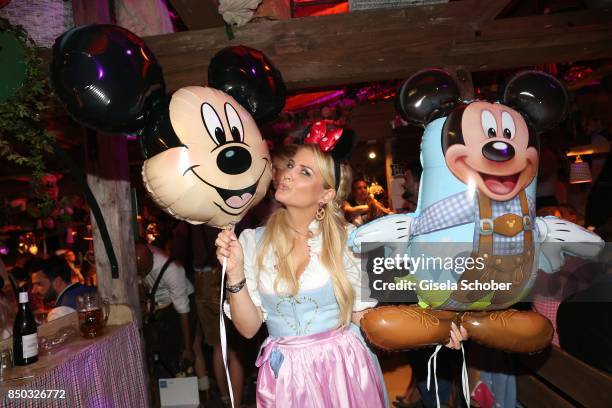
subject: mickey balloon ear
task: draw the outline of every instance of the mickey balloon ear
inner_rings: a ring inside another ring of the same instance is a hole
[[[460,102],[460,95],[458,86],[452,77],[444,71],[436,69],[429,69],[418,72],[403,83],[397,93],[395,105],[398,112],[405,120],[415,123],[422,124],[426,124],[440,117],[444,116]]]
[[[142,153],[144,158],[148,159],[155,155],[163,152],[171,148],[184,146],[175,132],[170,120],[169,107],[171,96],[165,96],[148,111],[145,120],[145,127],[138,131],[139,139]]]
[[[551,128],[557,125],[564,117],[567,110],[568,100],[568,96],[566,91],[562,84],[554,76],[538,71],[525,71],[516,75],[509,81],[504,90],[503,97],[503,103],[508,106],[526,115],[530,125],[540,132]]]
[[[51,81],[56,93],[72,116],[84,125],[104,132],[117,133],[134,132],[144,127],[145,114],[166,92],[161,68],[157,63],[154,55],[147,47],[142,39],[122,27],[111,25],[90,25],[71,29],[63,34],[55,41],[51,66]]]
[[[261,123],[275,119],[282,110],[285,104],[286,94],[286,88],[280,73],[270,62],[262,52],[245,46],[235,46],[222,49],[210,61],[208,73],[208,86],[221,90],[230,95],[248,111],[249,111],[256,121]]]

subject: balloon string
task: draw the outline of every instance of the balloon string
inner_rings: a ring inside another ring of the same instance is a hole
[[[463,343],[461,343],[462,359],[463,360],[462,365],[462,390],[467,406],[471,405],[470,404],[470,396],[469,381],[467,367],[466,362],[465,351]]]
[[[435,386],[436,400],[436,404],[437,408],[440,408],[440,402],[438,385],[437,376],[437,355],[443,345],[437,345],[434,352],[430,357],[427,364],[428,369],[427,376],[427,390],[430,391],[431,381],[431,364],[433,358],[433,374]]]
[[[220,337],[222,356],[228,388],[231,404],[232,408],[234,407],[233,389],[230,376],[227,359],[227,346],[226,331],[224,321],[223,301],[225,288],[224,281],[225,283],[225,279],[227,264],[227,257],[224,257],[222,265],[221,284],[220,299],[219,303],[220,311],[220,319],[219,323],[220,329]],[[235,226],[231,225],[232,232]]]

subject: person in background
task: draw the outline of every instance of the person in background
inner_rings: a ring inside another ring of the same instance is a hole
[[[17,312],[17,302],[15,297],[15,293],[10,283],[10,277],[1,258],[0,259],[0,341],[9,338],[12,334],[13,324],[16,312]]]
[[[402,206],[402,212],[413,212],[417,210],[420,181],[422,171],[422,167],[420,161],[416,160],[408,164],[407,168],[404,173],[404,192],[402,195],[404,202]]]
[[[76,261],[77,259],[75,254],[72,250],[67,249],[63,250],[59,250],[56,254],[62,256],[66,261],[71,271],[71,283],[79,283],[84,284],[85,280],[78,266],[76,266]]]
[[[355,178],[352,183],[351,193],[348,199],[343,202],[342,207],[346,220],[356,226],[362,225],[372,220],[381,216],[394,213],[390,209],[386,208],[369,193],[367,183],[364,178]]]
[[[148,298],[152,298],[153,302],[149,306],[149,316],[145,319],[149,321],[151,338],[147,339],[147,344],[152,359],[156,353],[160,363],[153,368],[158,376],[169,375],[173,377],[188,366],[192,366],[195,360],[192,335],[195,328],[195,306],[193,297],[194,287],[187,278],[183,267],[168,257],[162,249],[150,245],[140,240],[136,245],[137,271]],[[163,274],[154,294],[150,294],[162,270]]]
[[[588,197],[585,214],[586,218],[585,222],[587,227],[594,227],[595,231],[603,238],[608,240],[612,239],[612,230],[611,226],[612,218],[612,207],[609,202],[612,202],[612,154],[608,153],[604,164],[599,175],[595,180]]]
[[[44,305],[51,308],[47,317],[47,321],[51,321],[69,313],[76,311],[77,307],[77,297],[86,294],[95,292],[95,288],[90,288],[78,283],[71,283],[71,270],[66,260],[62,257],[55,255],[41,262],[32,262],[27,266],[31,274],[32,288],[32,292],[35,297],[42,300]]]
[[[203,350],[204,328],[200,319],[200,305],[199,301],[200,293],[200,289],[202,285],[211,285],[214,283],[206,281],[204,274],[205,260],[209,257],[204,238],[206,225],[195,225],[182,221],[177,223],[172,229],[171,238],[166,244],[172,259],[181,263],[186,271],[186,275],[195,288],[194,296],[195,310],[197,317],[197,321],[194,329],[193,338],[193,348],[195,355],[195,362],[194,366],[198,379],[198,389],[200,393],[200,398],[203,402],[209,399],[210,381]]]
[[[540,152],[539,168],[538,173],[536,199],[536,203],[537,209],[549,206],[554,206],[567,201],[567,188],[559,179],[560,160],[558,154],[552,149],[548,147],[543,147]]]

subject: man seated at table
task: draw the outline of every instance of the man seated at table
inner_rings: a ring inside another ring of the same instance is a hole
[[[86,294],[96,292],[95,288],[90,288],[78,283],[71,283],[71,270],[65,259],[59,256],[53,256],[39,263],[31,270],[32,292],[34,296],[42,300],[45,305],[52,308],[47,317],[47,321],[51,321],[77,310],[77,297]]]
[[[192,334],[195,327],[195,316],[194,287],[186,276],[185,269],[178,263],[169,258],[161,249],[139,241],[136,245],[137,271],[146,290],[146,296],[155,300],[149,311],[153,315],[148,317],[150,328],[147,332],[150,338],[146,338],[149,353],[157,354],[160,364],[153,368],[158,376],[174,376],[179,372],[184,372],[186,364],[193,364],[195,359]],[[150,294],[161,272],[164,271],[154,294]]]

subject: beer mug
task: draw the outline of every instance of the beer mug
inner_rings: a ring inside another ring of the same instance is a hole
[[[88,338],[94,338],[101,335],[104,327],[108,319],[110,305],[108,301],[103,299],[96,293],[92,293],[79,296],[77,296],[77,309],[79,321],[79,328],[82,336]]]

